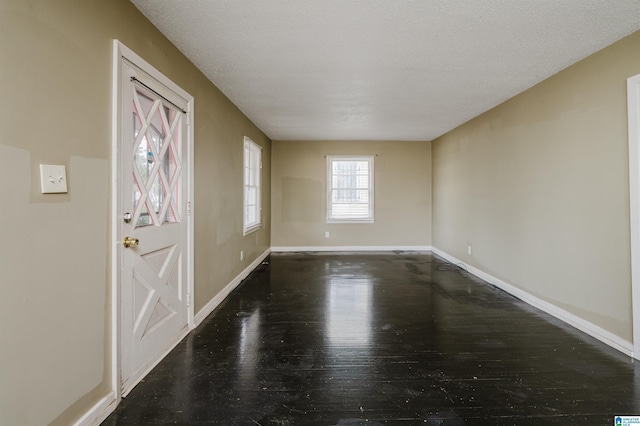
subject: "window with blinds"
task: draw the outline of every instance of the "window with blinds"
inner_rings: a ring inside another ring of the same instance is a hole
[[[327,222],[339,223],[352,222],[372,223],[374,219],[373,163],[373,156],[328,156],[328,187]]]
[[[244,137],[244,235],[261,228],[261,147],[248,137]]]

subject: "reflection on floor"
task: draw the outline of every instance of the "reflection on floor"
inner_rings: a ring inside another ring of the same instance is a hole
[[[640,365],[611,348],[512,297],[432,255],[409,253],[364,254],[274,254],[242,283],[240,287],[137,386],[103,425],[215,424],[224,425],[364,425],[393,424],[462,425],[611,425],[615,415],[640,415]]]

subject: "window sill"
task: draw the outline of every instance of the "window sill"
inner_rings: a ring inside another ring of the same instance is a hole
[[[261,229],[261,224],[257,224],[259,225],[255,225],[244,230],[243,235],[244,236],[246,236]]]
[[[374,223],[374,219],[364,219],[360,220],[352,219],[351,220],[347,219],[327,219],[327,223],[332,224],[372,224]]]

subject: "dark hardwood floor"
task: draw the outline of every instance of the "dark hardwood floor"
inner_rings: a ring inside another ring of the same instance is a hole
[[[251,274],[200,327],[189,334],[125,399],[103,425],[346,425],[413,424],[440,425],[614,425],[614,415],[640,415],[640,368],[637,362],[430,254],[386,253],[382,254],[274,254]]]

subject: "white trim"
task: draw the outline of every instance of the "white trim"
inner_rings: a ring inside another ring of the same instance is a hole
[[[281,246],[279,247],[271,247],[271,252],[374,252],[408,251],[421,252],[430,252],[432,248],[429,246]]]
[[[262,146],[258,144],[249,137],[244,135],[243,152],[243,168],[242,166],[243,175],[243,236],[246,236],[262,228]],[[247,188],[252,186],[247,181],[247,161],[249,164],[249,175],[254,172],[257,176],[256,206],[257,212],[257,222],[251,223],[247,223]],[[258,160],[253,164],[252,160]],[[255,158],[256,154],[258,158]]]
[[[271,249],[267,249],[238,275],[230,282],[217,294],[195,315],[194,319],[196,327],[200,325],[204,319],[212,313],[236,288],[256,267],[262,263],[267,256],[271,253]]]
[[[326,210],[326,223],[331,224],[356,224],[354,223],[370,224],[375,222],[375,208],[374,204],[375,200],[374,155],[327,155],[327,179]],[[368,190],[369,194],[368,211],[368,216],[363,218],[353,218],[333,217],[333,201],[332,197],[333,193],[333,162],[337,160],[350,161],[365,161],[369,163],[368,176]]]
[[[633,346],[631,342],[627,341],[612,333],[590,322],[552,304],[536,297],[525,291],[505,282],[466,263],[443,251],[434,247],[432,250],[433,253],[456,265],[463,265],[468,272],[485,281],[505,291],[530,305],[539,309],[557,318],[579,330],[597,339],[628,356],[633,356]]]
[[[77,426],[93,426],[101,424],[116,408],[118,401],[115,392],[111,391],[101,399],[80,418],[72,425]]]
[[[628,124],[629,164],[629,180],[630,222],[632,297],[632,319],[634,350],[634,357],[640,361],[640,74],[627,79]]]
[[[112,57],[112,113],[111,182],[111,281],[111,316],[110,320],[111,336],[111,388],[116,400],[116,407],[121,399],[120,386],[120,368],[119,355],[120,351],[119,338],[120,317],[119,302],[120,295],[118,283],[119,268],[118,263],[118,252],[119,236],[116,222],[118,215],[118,201],[115,196],[118,190],[119,162],[119,153],[118,149],[121,124],[119,119],[121,107],[119,102],[120,96],[120,78],[122,66],[120,46],[120,42],[114,39]]]
[[[182,201],[186,204],[187,221],[187,238],[186,249],[188,254],[187,267],[187,273],[188,287],[187,291],[188,303],[188,326],[190,330],[195,329],[194,314],[194,297],[195,269],[194,265],[195,253],[195,210],[194,206],[195,194],[195,146],[195,123],[194,125],[195,117],[194,111],[195,105],[195,98],[191,96],[187,104],[187,134],[188,166],[187,199]]]

